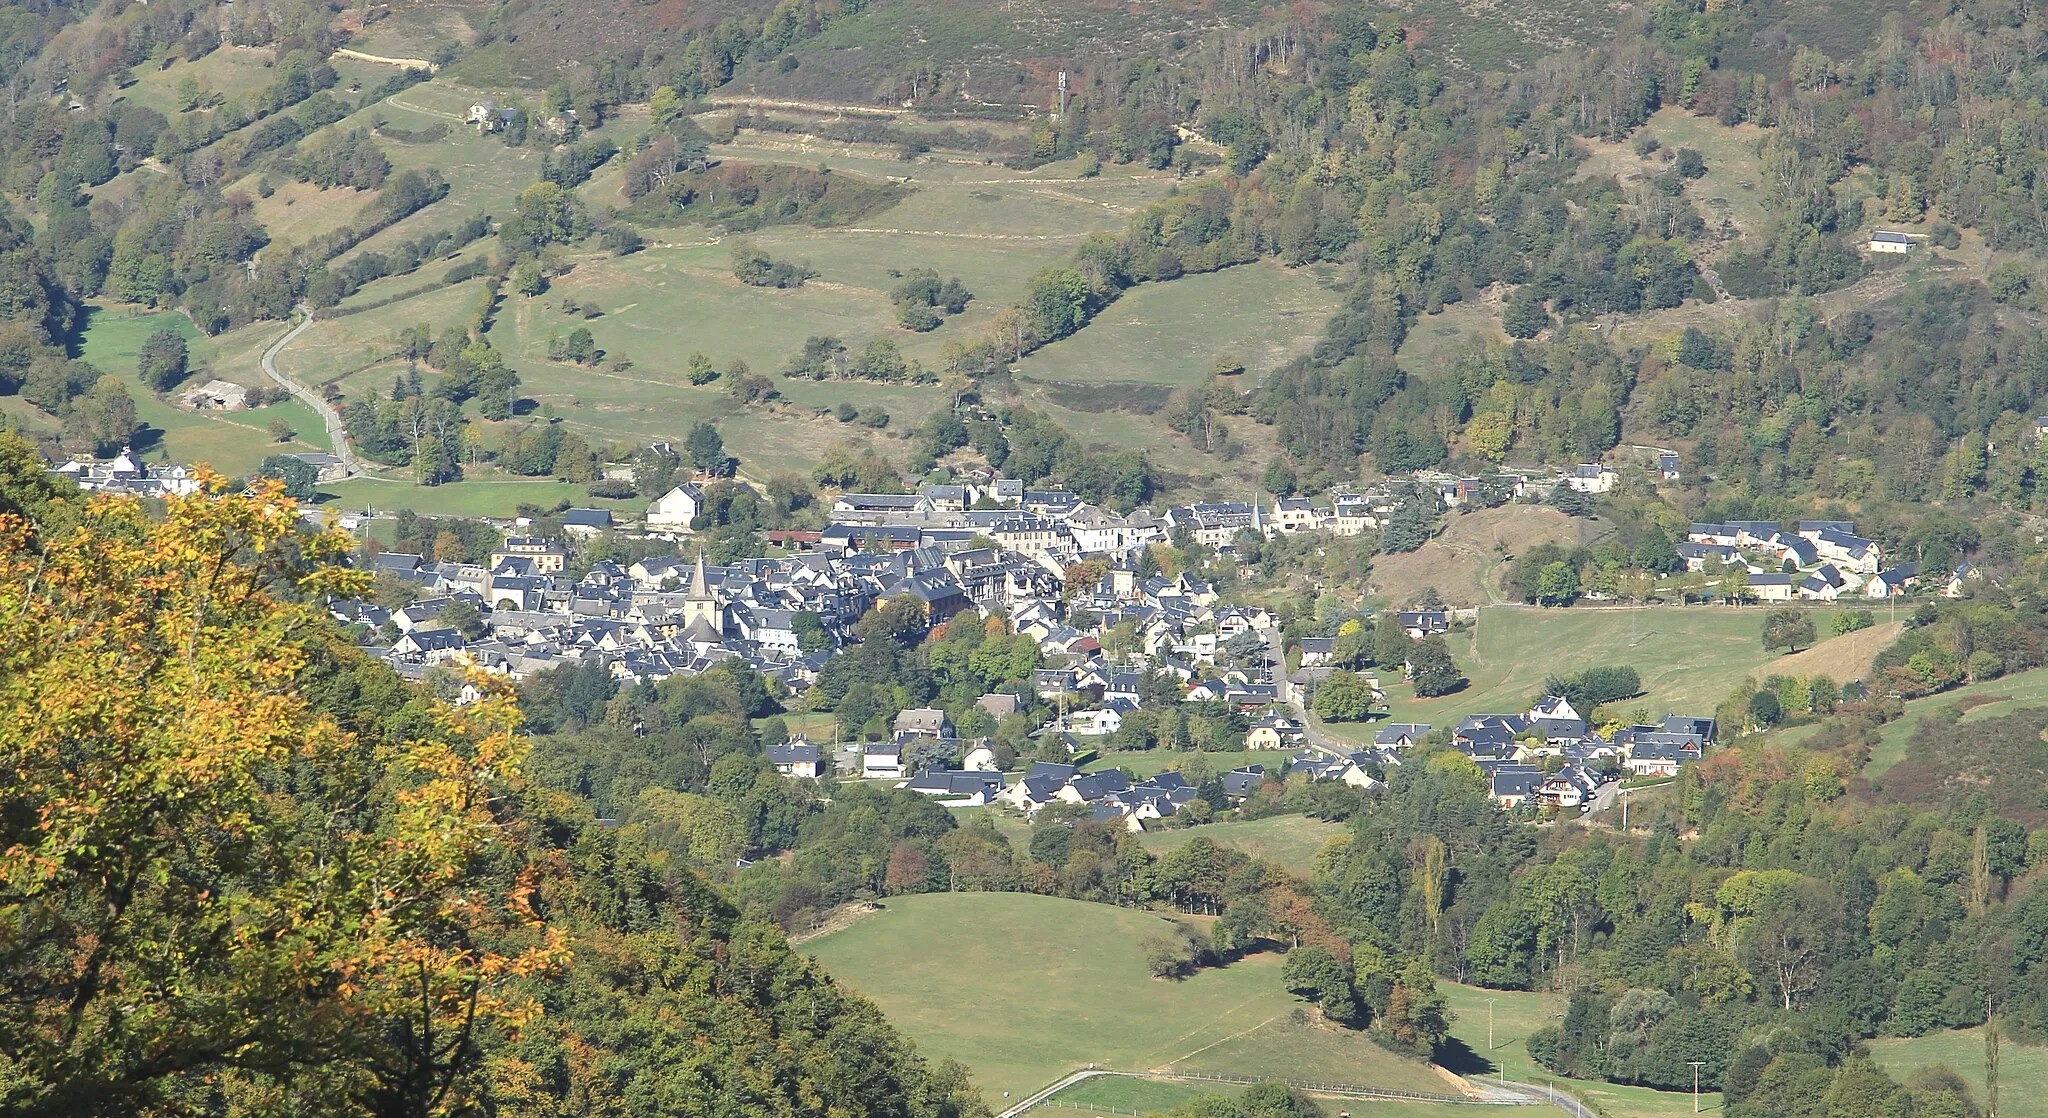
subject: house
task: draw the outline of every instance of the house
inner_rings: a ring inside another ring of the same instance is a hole
[[[1660,451],[1657,455],[1657,468],[1661,479],[1669,481],[1678,480],[1681,476],[1680,456],[1675,452],[1669,451]]]
[[[583,538],[596,536],[612,527],[612,513],[606,509],[571,508],[562,514],[563,532]]]
[[[1269,535],[1275,533],[1293,534],[1301,532],[1319,531],[1326,526],[1327,516],[1319,510],[1306,498],[1283,498],[1276,500],[1271,518],[1265,528]]]
[[[1699,760],[1702,747],[1695,741],[1687,740],[1685,735],[1655,733],[1638,736],[1631,744],[1624,765],[1633,776],[1675,777],[1683,764]]]
[[[1868,252],[1884,254],[1908,254],[1916,250],[1917,243],[1912,235],[1888,230],[1874,230],[1870,235],[1866,248]]]
[[[1018,696],[1001,693],[990,693],[977,698],[976,705],[991,717],[999,721],[1003,718],[1019,713],[1020,705]]]
[[[1969,583],[1982,580],[1982,571],[1967,561],[1958,565],[1949,577],[1942,585],[1939,592],[1943,597],[1952,599],[1964,597],[1969,589]]]
[[[934,708],[912,708],[899,711],[891,728],[897,741],[910,737],[948,738],[952,736],[953,728],[949,718],[943,710]]]
[[[1297,645],[1300,655],[1300,666],[1304,668],[1319,666],[1330,663],[1333,658],[1334,637],[1304,637],[1299,640]]]
[[[1796,588],[1797,596],[1807,600],[1833,601],[1843,594],[1853,591],[1855,584],[1831,564],[1823,564],[1801,581]]]
[[[1867,598],[1880,599],[1904,595],[1907,589],[1919,585],[1918,562],[1908,562],[1880,572],[1872,577],[1862,589]]]
[[[864,779],[882,779],[899,778],[903,777],[903,746],[895,742],[876,742],[868,744],[863,754],[861,774]]]
[[[1612,490],[1619,477],[1617,470],[1603,464],[1579,464],[1563,477],[1564,483],[1574,491],[1590,495],[1604,494]]]
[[[1078,771],[1078,767],[1070,764],[1036,761],[1021,779],[998,794],[997,801],[1030,815],[1055,800]]]
[[[1398,614],[1399,623],[1411,639],[1419,640],[1432,635],[1440,635],[1448,632],[1450,627],[1448,613],[1442,610],[1423,610],[1419,611],[1403,611]]]
[[[657,534],[686,534],[692,531],[691,523],[702,511],[702,491],[697,485],[686,483],[675,487],[649,505],[645,517],[647,531]]]
[[[921,494],[895,494],[849,493],[841,496],[835,503],[831,511],[834,522],[856,522],[879,523],[886,519],[903,520],[926,520],[937,510],[932,499]]]
[[[306,452],[290,455],[315,469],[317,482],[329,482],[341,480],[346,476],[342,459],[337,455],[321,452]]]
[[[1004,789],[1002,773],[993,771],[934,769],[897,784],[897,788],[915,792],[931,797],[945,807],[978,807],[994,802]]]
[[[1122,712],[1114,707],[1107,706],[1101,709],[1081,711],[1068,716],[1066,720],[1068,731],[1076,735],[1093,737],[1106,736],[1116,733],[1121,727],[1123,720]]]
[[[1284,716],[1277,714],[1271,714],[1252,724],[1247,733],[1245,740],[1245,750],[1271,750],[1290,749],[1295,747],[1306,737],[1302,727]]]
[[[1781,573],[1756,573],[1749,575],[1749,594],[1759,601],[1770,602],[1786,602],[1794,599],[1794,576]]]
[[[1832,563],[1842,570],[1862,574],[1875,574],[1881,567],[1881,547],[1874,542],[1837,529],[1822,529],[1812,537],[1819,558]]]
[[[1490,795],[1501,808],[1511,810],[1536,795],[1546,779],[1540,767],[1533,765],[1507,763],[1494,766],[1490,776]]]
[[[1417,742],[1430,732],[1431,726],[1427,724],[1406,724],[1390,723],[1380,727],[1374,732],[1374,747],[1385,749],[1405,749],[1413,747]]]
[[[1736,561],[1738,554],[1737,549],[1731,544],[1703,543],[1689,540],[1675,544],[1675,551],[1689,572],[1705,572],[1709,562],[1716,562],[1725,566]]]
[[[1567,765],[1558,772],[1544,779],[1535,791],[1535,797],[1542,806],[1558,809],[1578,809],[1589,803],[1605,781],[1579,765]]]
[[[1731,549],[1738,545],[1738,531],[1733,525],[1714,523],[1692,523],[1688,528],[1687,540],[1693,543],[1723,546]]]
[[[770,764],[782,775],[796,778],[815,779],[821,775],[820,769],[823,756],[823,748],[798,735],[782,745],[768,745],[766,751]]]
[[[200,385],[181,393],[179,398],[189,407],[196,409],[219,410],[239,410],[247,407],[249,388],[244,385],[220,379],[211,379]]]
[[[1254,764],[1241,767],[1219,775],[1217,779],[1221,785],[1226,796],[1234,802],[1240,802],[1250,796],[1265,779],[1265,769],[1263,765]]]

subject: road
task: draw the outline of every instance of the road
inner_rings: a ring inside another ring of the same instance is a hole
[[[309,307],[301,305],[295,309],[303,316],[294,327],[270,346],[261,356],[261,366],[264,373],[320,414],[335,454],[340,458],[343,476],[353,476],[360,473],[340,415],[326,400],[306,386],[280,373],[275,366],[275,359],[289,343],[313,324],[313,317]]]
[[[1076,1070],[1000,1112],[997,1118],[1017,1118],[1043,1105],[1064,1090],[1091,1079],[1110,1076],[1240,1085],[1276,1081],[1297,1090],[1345,1098],[1422,1101],[1447,1105],[1498,1106],[1533,1106],[1554,1105],[1577,1118],[1599,1118],[1574,1097],[1539,1085],[1474,1078],[1467,1081],[1473,1092],[1462,1098],[1344,1084],[1326,1084],[1261,1076],[1220,1075],[1164,1071],[1138,1072],[1091,1067]]]

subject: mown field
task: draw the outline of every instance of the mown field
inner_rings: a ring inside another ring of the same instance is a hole
[[[1276,863],[1297,874],[1309,875],[1315,855],[1328,840],[1349,830],[1343,825],[1296,815],[1287,815],[1237,822],[1216,823],[1194,828],[1148,831],[1140,839],[1146,849],[1157,855],[1163,855],[1198,837],[1235,848],[1254,858]]]
[[[1775,656],[1764,651],[1760,637],[1763,609],[1695,606],[1691,607],[1538,609],[1533,607],[1482,608],[1477,624],[1449,636],[1450,653],[1471,683],[1465,690],[1440,698],[1418,699],[1396,673],[1382,673],[1393,721],[1450,725],[1469,713],[1507,713],[1525,710],[1548,676],[1602,665],[1629,665],[1640,674],[1646,693],[1622,705],[1629,710],[1639,707],[1654,720],[1669,712],[1708,715],[1745,675],[1765,673]],[[1328,731],[1355,741],[1370,742],[1372,723],[1328,724]]]
[[[1570,1080],[1554,1076],[1530,1060],[1525,1044],[1528,1035],[1560,1018],[1564,1009],[1563,999],[1550,993],[1499,991],[1441,981],[1439,987],[1456,1015],[1450,1032],[1470,1054],[1442,1061],[1452,1070],[1464,1074],[1489,1074],[1512,1080],[1552,1083],[1570,1090],[1611,1118],[1653,1118],[1694,1112],[1691,1092],[1667,1092],[1604,1082]],[[1700,1110],[1719,1111],[1721,1102],[1719,1092],[1701,1092]],[[1492,1002],[1492,1047],[1488,1043],[1488,1001]]]
[[[958,1058],[969,1067],[993,1105],[1028,1092],[1092,1061],[1120,1069],[1172,1069],[1284,1076],[1299,1075],[1429,1092],[1443,1091],[1442,1081],[1423,1064],[1387,1053],[1358,1034],[1291,1024],[1289,1017],[1298,1004],[1279,984],[1280,956],[1256,956],[1176,982],[1150,978],[1143,963],[1143,939],[1169,930],[1169,920],[1150,913],[1028,894],[928,894],[890,899],[886,910],[802,946],[842,981],[877,1001],[898,1027],[933,1056]]]
[[[172,392],[172,396],[215,377],[250,385],[274,386],[259,372],[255,355],[284,328],[270,323],[268,335],[205,339],[183,314],[117,306],[94,306],[79,356],[105,375],[112,375],[126,384],[143,427],[134,447],[145,459],[207,464],[230,476],[253,472],[267,455],[329,449],[322,423],[312,410],[294,399],[261,408],[224,412],[196,411],[159,396],[141,384],[137,368],[138,355],[148,336],[162,329],[174,329],[187,338],[192,375]],[[54,428],[55,422],[16,396],[0,398],[0,406],[30,427]],[[280,444],[267,430],[273,419],[283,419],[293,430],[294,438]]]
[[[1983,1032],[1981,1028],[1935,1032],[1920,1037],[1879,1039],[1868,1042],[1872,1059],[1896,1079],[1902,1080],[1921,1067],[1946,1067],[1960,1074],[1969,1085],[1980,1108],[1988,1101]],[[2048,1081],[2048,1048],[2016,1044],[2007,1037],[2000,1049],[2000,1090],[1997,1111],[2000,1118],[2048,1118],[2048,1093],[2041,1089]]]

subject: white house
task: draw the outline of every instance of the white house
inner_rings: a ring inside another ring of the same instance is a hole
[[[903,777],[903,746],[893,742],[875,742],[867,745],[862,758],[862,779],[890,779]]]
[[[1574,491],[1591,495],[1603,494],[1612,490],[1619,476],[1617,471],[1603,464],[1580,464],[1564,477],[1565,484]]]
[[[1899,254],[1909,254],[1917,249],[1917,243],[1912,235],[1899,232],[1886,230],[1877,230],[1872,232],[1867,243],[1867,251],[1874,253]]]
[[[659,533],[685,534],[692,531],[691,523],[702,510],[702,490],[695,485],[686,483],[675,487],[649,505],[646,515],[646,526],[649,532]]]

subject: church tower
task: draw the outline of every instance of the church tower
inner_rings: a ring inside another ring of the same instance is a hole
[[[681,619],[685,629],[695,629],[700,622],[713,633],[722,634],[725,628],[722,605],[709,585],[704,554],[700,548],[686,593]]]

